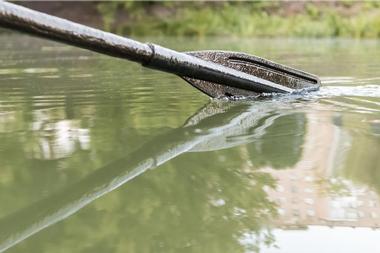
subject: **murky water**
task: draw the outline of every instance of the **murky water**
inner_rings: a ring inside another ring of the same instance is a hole
[[[217,39],[191,40],[166,38],[160,39],[145,39],[180,50],[208,49],[212,48],[248,52],[320,75],[323,81],[322,90],[303,96],[281,96],[265,100],[232,102],[212,101],[177,77],[145,69],[133,63],[96,54],[55,43],[14,34],[0,36],[0,177],[0,251],[7,249],[11,252],[287,252],[375,252],[380,236],[380,105],[380,41],[329,40]]]

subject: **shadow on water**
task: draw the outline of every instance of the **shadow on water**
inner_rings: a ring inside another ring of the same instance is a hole
[[[283,113],[272,110],[276,102],[265,102],[261,103],[237,103],[215,102],[210,103],[186,121],[183,126],[169,131],[154,138],[126,156],[98,169],[84,179],[52,195],[10,215],[0,220],[0,251],[3,251],[36,233],[75,213],[96,199],[128,182],[148,170],[155,168],[176,157],[186,152],[203,152],[224,149],[260,140],[265,135],[273,136],[277,142],[276,149],[270,149],[265,142],[257,145],[253,145],[247,150],[252,162],[277,168],[292,166],[298,161],[302,152],[303,135],[275,136],[281,121],[298,132],[304,132],[306,120],[302,114]],[[223,212],[223,216],[226,221],[218,233],[225,234],[228,243],[239,245],[239,238],[243,232],[251,232],[260,233],[265,221],[276,216],[275,204],[267,198],[262,186],[275,187],[275,181],[269,174],[253,170],[248,166],[243,174],[254,185],[250,186],[250,194],[255,196],[249,201],[237,201],[236,205],[228,205]],[[224,193],[220,199],[215,199],[204,204],[211,207],[223,206],[229,195]],[[218,189],[211,189],[206,191],[211,199],[217,193]],[[265,243],[272,243],[270,233],[265,235]],[[230,177],[236,177],[233,172],[227,172]],[[187,207],[183,206],[177,212],[185,211]],[[232,248],[232,245],[226,245],[222,244],[221,249],[225,247]],[[224,231],[223,226],[228,226],[228,231]],[[206,221],[203,226],[209,225],[214,226]],[[203,210],[197,215],[204,215]],[[178,216],[186,216],[179,212]],[[210,177],[210,183],[215,181]]]

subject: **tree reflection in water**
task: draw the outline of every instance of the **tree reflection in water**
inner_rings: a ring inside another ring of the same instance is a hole
[[[153,249],[160,249],[164,252],[180,248],[187,248],[219,252],[226,249],[233,251],[243,250],[246,245],[242,244],[242,238],[247,234],[256,234],[257,245],[249,246],[255,248],[262,244],[273,244],[274,240],[269,230],[265,229],[268,220],[276,216],[276,205],[269,200],[264,188],[275,186],[275,182],[269,173],[260,172],[250,163],[262,155],[257,150],[255,156],[250,155],[248,161],[242,145],[264,139],[271,134],[270,128],[280,124],[305,124],[304,117],[275,113],[271,109],[270,101],[261,104],[235,103],[211,103],[194,116],[182,127],[169,131],[156,137],[125,157],[117,160],[96,171],[79,182],[6,217],[1,220],[0,227],[5,229],[1,231],[2,250],[71,215],[104,194],[113,190],[149,169],[154,168],[188,151],[194,152],[178,158],[166,165],[165,173],[150,172],[135,181],[130,182],[126,190],[127,201],[121,200],[125,196],[118,191],[112,195],[117,199],[108,199],[101,209],[109,206],[118,209],[123,215],[114,217],[111,212],[97,210],[98,202],[86,208],[86,214],[83,218],[80,213],[73,218],[75,229],[69,221],[64,224],[65,230],[80,237],[87,236],[96,236],[103,246],[93,245],[97,249],[112,250],[116,246],[115,241],[120,240],[126,249],[138,248],[138,252],[147,252]],[[302,150],[287,149],[291,152],[285,155],[295,162],[300,157]],[[108,233],[116,234],[108,242],[100,239]],[[218,150],[232,147],[237,145],[237,149],[228,149],[217,152],[205,152],[212,150]],[[101,222],[89,225],[85,222],[94,219]],[[149,243],[140,242],[142,233]],[[163,225],[168,233],[162,233]],[[279,149],[282,156],[286,151]],[[68,233],[60,236],[70,237]],[[89,231],[99,231],[94,234]],[[54,231],[54,227],[47,229]],[[275,153],[274,158],[280,155]],[[272,162],[266,158],[267,163]],[[286,166],[293,165],[288,162]]]

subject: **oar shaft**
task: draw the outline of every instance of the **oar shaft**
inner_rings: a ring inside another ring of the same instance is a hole
[[[181,76],[199,79],[233,87],[258,92],[292,92],[293,90],[289,88],[240,71],[194,57],[184,53],[180,53],[157,45],[141,43],[133,40],[92,28],[23,7],[9,3],[0,0],[0,26],[10,28],[48,39],[58,41],[116,57],[123,58],[143,64],[145,66]]]

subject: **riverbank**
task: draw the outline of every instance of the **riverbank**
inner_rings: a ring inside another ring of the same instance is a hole
[[[380,38],[380,3],[376,2],[315,2],[311,3],[305,2],[138,2],[131,1],[127,2],[81,2],[77,3],[69,2],[46,2],[42,4],[38,2],[23,2],[24,5],[96,27],[101,28],[124,35],[141,36],[224,36],[247,37],[338,37],[361,38]],[[73,4],[79,5],[73,9]]]

